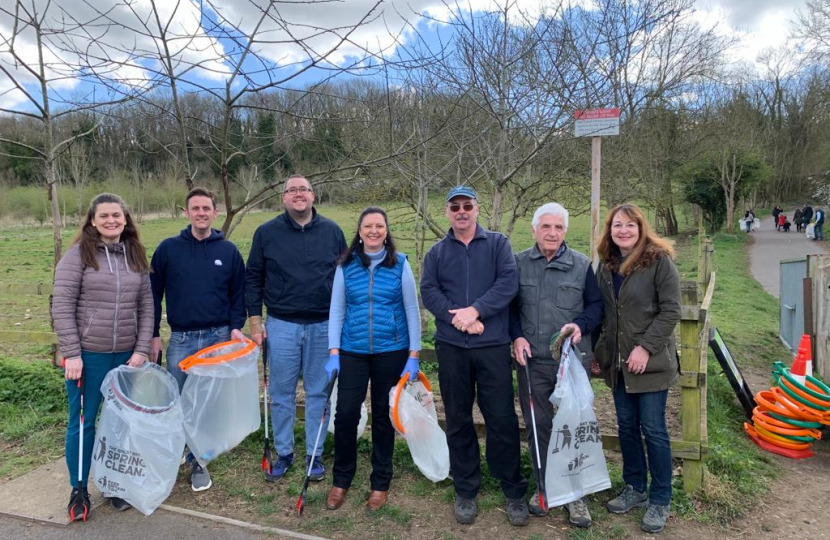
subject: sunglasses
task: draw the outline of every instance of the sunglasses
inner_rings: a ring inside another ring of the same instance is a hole
[[[462,204],[456,203],[449,204],[448,207],[449,210],[454,213],[459,212],[462,208],[466,212],[471,212],[476,206],[471,202],[466,202]]]

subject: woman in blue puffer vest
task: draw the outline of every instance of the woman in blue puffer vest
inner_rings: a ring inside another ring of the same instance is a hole
[[[421,329],[416,286],[413,274],[405,255],[397,252],[390,232],[386,213],[380,207],[368,207],[360,214],[356,233],[348,249],[340,258],[333,284],[329,323],[329,338],[330,358],[325,368],[330,377],[336,368],[339,373],[338,391],[336,407],[333,485],[326,499],[326,509],[335,510],[342,505],[355,474],[357,454],[357,428],[360,416],[360,407],[365,399],[368,384],[371,379],[372,437],[372,457],[371,492],[366,505],[371,510],[377,510],[385,504],[392,475],[392,458],[394,446],[394,431],[389,416],[389,390],[407,373],[412,380],[418,376]]]

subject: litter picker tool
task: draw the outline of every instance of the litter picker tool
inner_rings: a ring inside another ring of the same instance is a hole
[[[78,384],[80,399],[80,426],[79,443],[78,466],[78,480],[77,489],[75,493],[75,498],[72,502],[71,507],[69,512],[71,521],[81,520],[85,522],[89,514],[89,505],[84,496],[83,479],[84,432],[84,395],[83,372],[78,380]]]
[[[540,453],[535,415],[535,408],[532,393],[532,387],[527,354],[526,349],[523,354],[525,364],[524,365],[528,389],[528,398],[531,415],[531,420],[533,427],[534,446],[536,459],[536,478],[539,497],[539,506],[542,512],[547,512],[546,496],[543,477],[542,477]]]
[[[267,337],[263,337],[262,342],[263,373],[264,391],[263,407],[264,411],[264,435],[265,433],[264,450],[261,466],[266,475],[271,475],[274,460],[273,458],[269,435],[269,419],[268,414],[270,406],[270,396],[268,378],[268,352]]]
[[[298,514],[301,517],[303,513],[307,491],[309,484],[311,472],[314,462],[314,457],[316,453],[323,429],[324,422],[326,415],[326,407],[324,407],[323,413],[320,422],[314,446],[308,466],[302,490],[296,506]],[[327,403],[331,396],[335,382],[338,376],[338,370],[335,369],[332,373],[331,379],[328,384],[327,391]]]

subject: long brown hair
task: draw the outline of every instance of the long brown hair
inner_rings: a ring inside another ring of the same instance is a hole
[[[394,268],[398,261],[397,251],[389,226],[388,218],[386,213],[381,207],[371,206],[363,210],[358,219],[357,229],[350,245],[344,253],[339,257],[338,264],[345,268],[352,260],[356,258],[360,260],[364,267],[370,267],[370,259],[365,253],[363,244],[360,237],[360,228],[365,217],[370,214],[378,214],[382,216],[386,225],[387,235],[384,242],[384,246],[386,253],[383,261],[381,261],[380,266]]]
[[[597,252],[602,263],[611,271],[622,275],[626,275],[634,271],[652,266],[664,254],[672,258],[676,256],[670,241],[660,237],[651,228],[641,209],[634,204],[626,203],[615,206],[609,211],[605,220],[603,229],[598,242]],[[618,246],[614,243],[611,234],[612,224],[615,217],[620,212],[638,224],[639,237],[627,258],[621,263],[621,253]]]
[[[120,206],[125,217],[125,225],[124,230],[121,234],[120,240],[124,245],[126,260],[131,270],[143,273],[151,271],[147,260],[146,251],[140,240],[138,230],[123,199],[112,193],[102,193],[93,198],[87,211],[85,219],[72,241],[72,245],[79,244],[81,258],[83,265],[100,270],[96,255],[97,246],[100,241],[100,235],[92,223],[99,204],[114,203]]]

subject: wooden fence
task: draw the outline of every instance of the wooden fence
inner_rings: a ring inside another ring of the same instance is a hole
[[[682,280],[681,285],[681,314],[679,350],[682,374],[680,378],[682,439],[671,439],[672,456],[683,460],[683,476],[685,489],[690,492],[701,488],[703,480],[703,465],[708,449],[707,416],[707,373],[709,314],[715,286],[715,273],[711,271],[713,250],[711,239],[702,239],[699,247],[698,280]],[[56,334],[48,332],[0,331],[0,342],[25,342],[57,345]],[[0,290],[13,293],[51,295],[52,288],[50,284],[0,284]],[[603,447],[609,450],[620,451],[618,435],[603,434]],[[434,349],[424,349],[421,354],[422,361],[437,361]],[[483,423],[476,426],[477,433],[482,436],[487,432]],[[298,406],[298,419],[303,417],[303,406]]]

